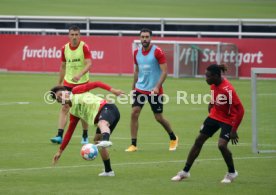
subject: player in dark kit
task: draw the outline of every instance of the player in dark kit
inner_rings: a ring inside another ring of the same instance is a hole
[[[215,133],[221,128],[220,136],[218,142],[218,147],[224,159],[228,168],[228,172],[225,176],[221,183],[230,183],[238,176],[238,172],[235,169],[231,151],[227,147],[229,141],[231,140],[233,144],[237,144],[239,138],[237,134],[237,130],[242,120],[244,113],[244,109],[242,104],[234,88],[229,81],[221,76],[221,72],[224,72],[228,69],[223,65],[215,64],[208,66],[206,73],[206,82],[211,86],[212,98],[208,108],[209,112],[209,115],[204,122],[202,126],[199,134],[195,141],[195,142],[189,153],[184,169],[177,173],[178,174],[170,179],[173,181],[180,181],[186,178],[191,177],[189,171],[193,164],[193,163],[198,156],[205,141]]]

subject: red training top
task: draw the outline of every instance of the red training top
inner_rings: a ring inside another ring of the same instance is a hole
[[[228,124],[232,126],[232,130],[237,131],[238,128],[242,120],[244,113],[244,109],[242,104],[234,88],[229,81],[225,78],[223,78],[222,82],[217,86],[213,84],[213,85],[210,86],[211,90],[212,99],[211,101],[212,107],[209,114],[209,117],[222,122]]]
[[[95,81],[97,82],[89,82],[86,84],[80,85],[73,88],[72,93],[74,94],[78,94],[86,92],[98,87],[106,90],[109,91],[111,90],[111,87],[108,85],[99,81]],[[64,150],[69,142],[77,125],[80,118],[77,117],[71,114],[70,115],[70,123],[67,130],[61,145],[59,149]],[[102,108],[107,102],[104,100],[101,104],[99,110],[99,112]],[[97,117],[96,118],[97,120]]]

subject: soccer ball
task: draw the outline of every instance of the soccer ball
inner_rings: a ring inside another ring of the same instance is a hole
[[[81,155],[83,159],[88,160],[93,160],[97,157],[98,153],[98,149],[96,145],[92,144],[88,143],[90,144],[86,144],[82,146],[81,151]]]

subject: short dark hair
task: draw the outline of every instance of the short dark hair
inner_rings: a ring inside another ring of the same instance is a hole
[[[139,33],[140,36],[142,32],[149,32],[150,36],[152,36],[152,31],[150,29],[146,28],[142,28],[140,31],[140,35]]]
[[[63,86],[56,86],[54,87],[50,90],[50,92],[51,98],[55,100],[56,98],[56,93],[59,91],[66,91],[67,89]]]
[[[207,71],[211,72],[211,74],[215,75],[219,75],[217,76],[221,77],[221,72],[223,72],[223,73],[227,71],[227,66],[223,64],[219,65],[215,64],[212,64],[207,67]]]
[[[76,25],[72,25],[69,27],[69,31],[73,30],[74,31],[80,31],[80,28]]]

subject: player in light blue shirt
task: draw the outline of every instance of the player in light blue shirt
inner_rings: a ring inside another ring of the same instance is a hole
[[[137,151],[137,143],[138,121],[139,116],[144,104],[148,101],[154,114],[155,118],[164,128],[170,137],[169,150],[174,151],[178,145],[178,139],[172,130],[170,123],[163,117],[163,90],[162,85],[165,80],[167,76],[167,65],[165,56],[162,50],[157,46],[151,44],[152,31],[148,29],[144,28],[140,31],[140,38],[142,46],[134,51],[134,61],[135,65],[134,78],[132,89],[134,90],[133,95],[133,100],[131,118],[131,145],[124,151],[128,152],[132,152]]]

